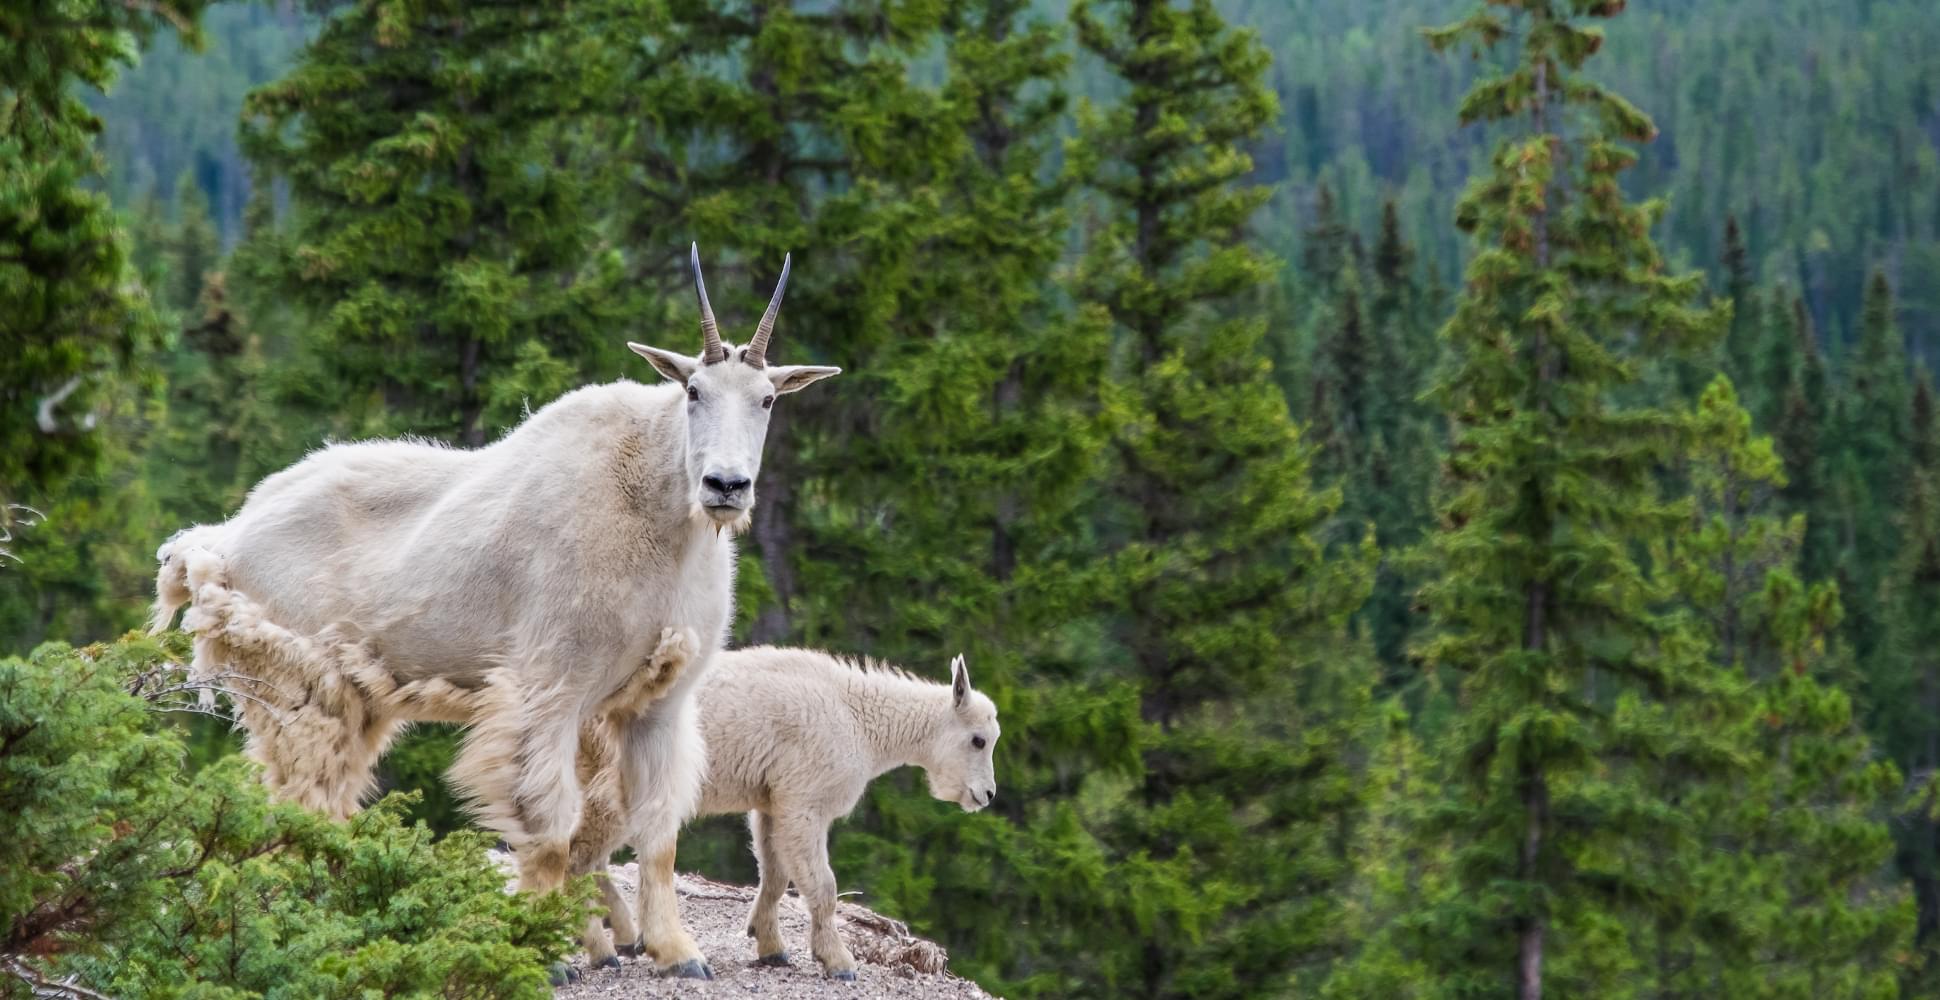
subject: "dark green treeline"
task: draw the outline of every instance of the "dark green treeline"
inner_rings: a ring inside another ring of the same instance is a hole
[[[101,171],[84,108],[9,76],[0,165],[77,206],[38,224],[78,263],[26,272],[0,252],[0,290],[45,309],[28,367],[0,367],[20,461],[0,460],[0,500],[31,504],[0,571],[0,630],[8,647],[110,636],[139,620],[158,541],[183,523],[226,517],[253,482],[327,440],[402,432],[476,445],[585,380],[646,377],[621,342],[697,343],[684,247],[698,240],[729,337],[755,317],[785,251],[796,255],[776,356],[843,365],[845,376],[777,416],[742,570],[736,640],[811,643],[935,672],[962,650],[1005,717],[997,806],[966,817],[903,773],[883,779],[833,841],[843,885],[951,947],[953,968],[1008,996],[1913,996],[1940,974],[1940,439],[1928,371],[1940,296],[1940,65],[1903,47],[1934,32],[1897,2],[1842,13],[1771,0],[1766,21],[1691,3],[1661,14],[1593,0],[1400,4],[1369,25],[1338,2],[601,0],[559,5],[371,0],[210,12],[203,56],[157,51],[156,67],[209,59],[208,89],[254,82],[238,122],[131,140],[135,124],[169,120],[148,93],[105,103],[107,163],[151,165],[147,181]],[[417,815],[444,830],[464,821],[437,784],[453,735],[421,730],[390,757],[386,782],[431,790]],[[683,863],[751,878],[738,823],[710,821],[683,842]],[[58,434],[38,431],[33,410],[78,373]],[[105,339],[77,307],[131,315]],[[119,233],[89,189],[125,195]]]

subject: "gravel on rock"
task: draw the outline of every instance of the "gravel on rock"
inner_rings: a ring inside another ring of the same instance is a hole
[[[711,981],[662,978],[649,958],[622,958],[621,969],[587,969],[583,954],[574,960],[580,979],[556,990],[558,1000],[760,996],[780,1000],[907,998],[927,1000],[994,1000],[975,984],[947,973],[942,947],[911,935],[900,923],[853,904],[839,904],[838,928],[859,963],[854,982],[830,980],[808,953],[809,917],[800,899],[790,893],[781,904],[782,931],[794,964],[788,967],[756,966],[753,941],[744,933],[754,890],[681,874],[676,880],[683,922],[707,957],[716,978]],[[629,902],[633,899],[638,867],[629,864],[612,867],[611,876]]]

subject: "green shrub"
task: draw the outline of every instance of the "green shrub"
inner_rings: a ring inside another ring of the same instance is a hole
[[[344,824],[268,801],[250,763],[233,755],[195,771],[161,710],[183,700],[179,639],[131,638],[78,650],[50,643],[25,658],[0,658],[0,814],[13,829],[0,844],[0,996],[30,996],[33,982],[65,982],[111,994],[172,997],[548,997],[547,964],[566,955],[587,889],[535,899],[505,891],[505,877],[487,860],[484,835],[464,832],[439,840],[424,826],[403,824],[411,797],[391,795]]]

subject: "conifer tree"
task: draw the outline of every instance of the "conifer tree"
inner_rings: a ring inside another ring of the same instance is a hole
[[[1128,89],[1119,103],[1083,111],[1068,165],[1097,190],[1102,216],[1078,275],[1078,296],[1107,309],[1122,347],[1111,389],[1118,425],[1108,526],[1110,626],[1129,659],[1150,735],[1141,782],[1115,805],[1111,843],[1134,908],[1094,923],[1143,947],[1094,971],[1095,988],[1115,996],[1247,996],[1319,975],[1318,963],[1344,949],[1337,891],[1346,863],[1339,837],[1363,811],[1352,762],[1368,703],[1364,659],[1339,642],[1341,622],[1368,592],[1368,552],[1347,549],[1328,559],[1322,528],[1340,504],[1338,493],[1311,486],[1308,453],[1261,351],[1262,325],[1237,300],[1267,278],[1267,263],[1240,239],[1265,191],[1242,183],[1253,166],[1245,150],[1275,113],[1263,79],[1267,57],[1253,34],[1228,27],[1208,0],[1090,0],[1071,8],[1079,40]]]
[[[1351,265],[1341,268],[1331,281],[1337,290],[1319,335],[1314,362],[1314,386],[1311,392],[1310,434],[1316,445],[1315,473],[1323,482],[1340,483],[1347,500],[1343,507],[1364,520],[1370,517],[1365,505],[1374,502],[1377,494],[1367,479],[1366,459],[1369,444],[1381,433],[1386,401],[1377,394],[1375,382],[1380,373],[1387,372],[1394,361],[1370,333],[1358,270]]]
[[[237,755],[195,770],[164,711],[193,703],[179,665],[186,652],[180,633],[158,640],[140,636],[79,649],[48,643],[24,657],[0,656],[0,806],[15,833],[0,848],[0,993],[13,998],[186,995],[244,998],[299,996],[435,996],[548,997],[546,963],[568,954],[585,895],[581,890],[540,896],[506,892],[505,874],[486,858],[487,837],[473,832],[435,841],[427,830],[400,822],[401,803],[393,796],[344,823],[287,804],[272,804],[255,766]]]
[[[1905,495],[1895,522],[1900,534],[1899,550],[1889,567],[1880,594],[1888,634],[1870,671],[1875,732],[1908,774],[1915,792],[1901,818],[1899,868],[1912,881],[1919,912],[1918,936],[1927,965],[1940,961],[1940,796],[1940,663],[1940,433],[1930,381],[1918,381],[1911,412]]]
[[[116,380],[132,374],[132,358],[161,331],[157,318],[129,263],[127,246],[105,196],[90,187],[100,168],[93,142],[102,124],[83,101],[82,90],[103,91],[156,33],[175,31],[190,45],[199,44],[197,22],[207,0],[164,0],[142,4],[73,4],[51,0],[29,0],[0,10],[0,343],[7,345],[0,353],[0,540],[10,537],[22,504],[47,504],[71,477],[95,468],[107,423],[96,410]]]
[[[1685,455],[1696,506],[1692,523],[1671,546],[1666,563],[1717,668],[1750,681],[1745,750],[1752,756],[1742,779],[1684,789],[1683,808],[1694,815],[1710,848],[1671,860],[1682,868],[1683,908],[1658,925],[1656,996],[1891,996],[1913,931],[1911,898],[1880,878],[1892,858],[1892,839],[1887,820],[1901,787],[1899,771],[1880,757],[1860,727],[1842,683],[1844,648],[1836,636],[1842,609],[1835,586],[1802,579],[1795,569],[1806,519],[1771,512],[1785,477],[1771,439],[1755,435],[1729,381],[1721,376],[1708,387],[1697,407],[1693,446]]]
[[[143,287],[160,290],[169,287],[168,270],[169,245],[173,237],[167,207],[155,191],[148,191],[139,197],[127,225],[130,263],[141,278]]]
[[[1476,243],[1464,293],[1442,334],[1452,357],[1432,392],[1452,424],[1453,441],[1432,549],[1438,575],[1421,591],[1435,630],[1420,650],[1431,667],[1460,677],[1460,706],[1444,754],[1451,765],[1444,796],[1425,819],[1454,839],[1454,888],[1410,918],[1418,951],[1442,977],[1441,996],[1618,994],[1638,960],[1633,942],[1595,930],[1662,920],[1677,905],[1668,862],[1691,836],[1670,776],[1728,772],[1734,755],[1702,646],[1663,605],[1669,588],[1636,561],[1637,550],[1676,531],[1682,508],[1660,496],[1653,476],[1685,436],[1678,413],[1623,401],[1658,355],[1707,349],[1722,331],[1723,309],[1696,307],[1701,277],[1668,273],[1647,233],[1663,206],[1627,204],[1618,181],[1656,131],[1647,115],[1580,74],[1604,37],[1589,21],[1618,14],[1621,3],[1527,1],[1489,5],[1427,36],[1437,50],[1469,46],[1503,68],[1478,79],[1460,108],[1463,123],[1494,122],[1506,134],[1462,201],[1456,220]]]
[[[1775,316],[1764,353],[1774,366],[1768,383],[1777,388],[1773,437],[1787,474],[1779,492],[1786,512],[1805,516],[1805,533],[1799,552],[1799,571],[1805,579],[1828,579],[1835,573],[1840,519],[1831,501],[1824,451],[1831,413],[1828,404],[1829,387],[1826,368],[1803,300],[1792,296],[1781,320]]]
[[[1301,265],[1303,273],[1317,282],[1321,291],[1331,291],[1342,272],[1359,267],[1357,241],[1353,231],[1341,216],[1332,187],[1323,180],[1316,189],[1313,221],[1302,235]]]
[[[217,267],[220,246],[207,195],[186,171],[178,184],[175,197],[175,220],[169,252],[168,285],[162,298],[163,304],[179,315],[189,314],[203,297],[206,276]]]
[[[1720,261],[1724,274],[1726,295],[1733,307],[1731,324],[1723,344],[1721,368],[1739,385],[1752,385],[1757,360],[1757,345],[1753,340],[1761,327],[1748,251],[1737,217],[1734,212],[1726,217]]]
[[[1383,352],[1379,374],[1380,402],[1372,419],[1379,433],[1368,445],[1366,488],[1383,558],[1368,607],[1362,614],[1372,627],[1377,656],[1395,680],[1414,680],[1398,671],[1414,619],[1411,594],[1419,582],[1411,578],[1405,557],[1431,523],[1431,494],[1434,472],[1442,456],[1439,418],[1422,400],[1440,349],[1433,332],[1439,320],[1414,271],[1415,250],[1404,239],[1395,202],[1386,201],[1371,260],[1372,295],[1367,316]]]
[[[1835,490],[1842,511],[1840,573],[1852,618],[1850,632],[1862,661],[1871,661],[1886,627],[1878,601],[1883,573],[1900,552],[1898,517],[1906,477],[1912,381],[1903,337],[1896,321],[1892,289],[1883,271],[1875,269],[1867,285],[1858,340],[1852,351],[1835,422],[1835,473],[1826,485]]]
[[[495,429],[487,411],[494,399],[529,394],[538,405],[548,396],[523,376],[552,359],[588,372],[618,371],[627,328],[616,255],[598,250],[594,211],[602,174],[580,169],[572,155],[573,127],[606,83],[597,24],[580,5],[537,7],[523,3],[416,0],[405,3],[358,3],[327,20],[289,75],[252,93],[245,104],[243,144],[258,165],[289,181],[293,206],[290,233],[263,271],[270,286],[309,313],[303,346],[343,395],[332,409],[348,415],[353,433],[402,429],[475,447]]]
[[[1368,819],[1359,829],[1352,852],[1352,876],[1344,891],[1343,917],[1357,946],[1352,953],[1331,967],[1318,995],[1332,1000],[1414,1000],[1432,995],[1438,974],[1406,937],[1404,917],[1426,901],[1447,892],[1448,843],[1426,831],[1421,810],[1433,800],[1439,767],[1405,711],[1398,704],[1389,706],[1386,729],[1370,760],[1366,778],[1373,785]]]
[[[1371,260],[1372,292],[1368,317],[1389,352],[1384,380],[1384,435],[1397,441],[1407,436],[1407,425],[1427,420],[1429,414],[1418,398],[1425,388],[1439,348],[1434,337],[1435,319],[1428,313],[1426,297],[1415,273],[1415,252],[1402,233],[1396,203],[1391,199],[1384,203],[1380,228]]]

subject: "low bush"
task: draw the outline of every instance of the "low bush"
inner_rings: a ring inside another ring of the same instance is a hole
[[[396,996],[549,997],[547,966],[572,951],[572,934],[588,890],[537,898],[506,892],[505,876],[486,859],[487,837],[468,831],[437,839],[423,824],[405,825],[410,796],[390,795],[347,822],[333,822],[289,805],[270,803],[250,763],[234,755],[193,770],[168,712],[191,707],[194,693],[180,670],[181,638],[130,637],[77,650],[53,643],[0,664],[0,827],[0,996],[93,995],[218,998]]]

